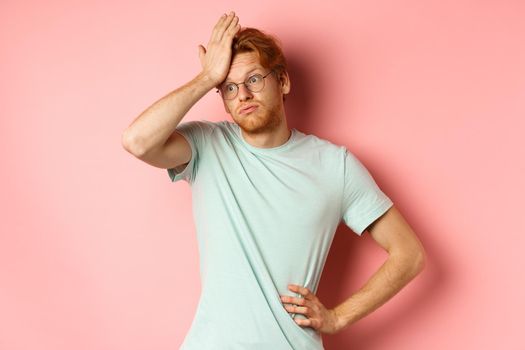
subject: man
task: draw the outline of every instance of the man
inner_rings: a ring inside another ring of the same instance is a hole
[[[191,81],[154,103],[131,124],[123,135],[123,145],[129,152],[150,165],[166,169],[172,181],[185,180],[191,185],[194,215],[199,247],[202,290],[195,317],[181,349],[323,349],[321,334],[334,334],[373,311],[396,293],[423,269],[425,255],[421,243],[391,201],[379,188],[366,168],[344,147],[288,127],[284,107],[285,95],[290,92],[291,85],[284,56],[275,38],[253,28],[241,29],[238,18],[233,11],[228,15],[224,14],[215,25],[207,48],[198,46],[202,71]],[[360,290],[334,309],[326,309],[315,294],[324,264],[336,229],[341,219],[360,236],[367,229],[375,241],[389,252],[389,258]],[[202,120],[180,123],[187,111],[203,96],[216,86],[226,109],[234,121],[213,122]]]

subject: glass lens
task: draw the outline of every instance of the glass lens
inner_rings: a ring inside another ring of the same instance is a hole
[[[263,76],[260,74],[256,74],[249,77],[245,82],[246,87],[253,92],[257,92],[263,88],[264,82]],[[235,83],[230,83],[223,86],[221,90],[224,99],[231,99],[237,96],[238,91],[238,87]]]
[[[235,97],[237,93],[237,87],[235,84],[231,83],[226,85],[222,88],[222,93],[225,99],[230,99]]]
[[[249,90],[253,92],[257,92],[262,86],[263,79],[262,75],[258,74],[256,74],[250,77],[249,77],[246,83]]]

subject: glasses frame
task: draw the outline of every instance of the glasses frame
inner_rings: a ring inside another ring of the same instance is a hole
[[[263,76],[260,73],[257,73],[253,74],[246,78],[246,79],[243,83],[228,82],[228,84],[234,84],[236,87],[236,94],[232,97],[227,99],[225,98],[224,97],[220,88],[217,89],[216,93],[219,93],[224,100],[232,100],[236,98],[238,94],[240,89],[239,85],[240,85],[244,84],[249,91],[252,92],[259,92],[263,90],[265,86],[265,78],[269,75],[274,72],[274,69],[271,69],[267,74]],[[253,91],[248,87],[247,83],[249,79],[257,75],[258,75],[262,76],[262,79],[263,83],[262,87],[258,90],[257,91]]]

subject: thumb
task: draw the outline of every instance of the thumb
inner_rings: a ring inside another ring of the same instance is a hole
[[[199,53],[199,57],[202,57],[206,52],[205,48],[203,46],[199,44],[198,47]]]

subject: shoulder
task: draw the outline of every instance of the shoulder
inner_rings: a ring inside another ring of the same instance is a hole
[[[230,130],[236,126],[236,124],[227,120],[222,120],[220,121],[212,122],[214,127],[220,129],[221,131]]]
[[[346,147],[335,143],[329,140],[325,139],[313,134],[306,134],[302,132],[298,131],[297,133],[298,135],[297,139],[300,144],[305,147],[310,148],[310,150],[318,152],[322,152],[324,154],[329,154],[335,157],[340,158],[345,156],[347,151]]]
[[[195,134],[199,134],[203,136],[209,135],[213,133],[213,132],[217,127],[220,122],[216,122],[200,119],[202,120],[194,120],[184,121],[180,122],[176,128],[176,130],[184,133]]]
[[[187,125],[192,127],[196,127],[212,129],[216,128],[217,126],[220,122],[216,122],[202,119],[198,120],[196,120],[184,121],[179,124],[179,126]]]

